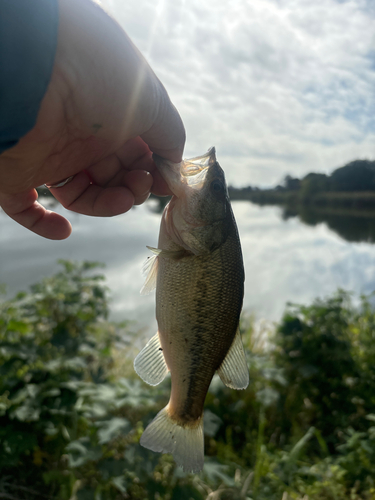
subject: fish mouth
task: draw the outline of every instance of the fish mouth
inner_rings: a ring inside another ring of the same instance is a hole
[[[194,189],[201,189],[205,182],[209,168],[216,163],[216,154],[215,147],[211,147],[205,154],[200,156],[189,159],[184,160],[180,165],[180,173],[182,178],[186,184]]]
[[[211,166],[216,164],[216,154],[215,147],[212,147],[203,155],[184,160],[178,164],[170,162],[155,154],[153,154],[153,159],[172,192],[177,196],[182,195],[184,188],[189,187],[198,190],[202,188],[206,180],[207,174]]]

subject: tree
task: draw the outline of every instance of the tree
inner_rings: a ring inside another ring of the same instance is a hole
[[[301,182],[301,193],[304,197],[313,195],[319,192],[328,191],[330,187],[329,179],[326,174],[316,173],[310,173],[304,177]]]
[[[283,182],[284,185],[286,190],[299,190],[301,181],[297,178],[293,178],[292,176],[288,175],[286,175]]]
[[[356,160],[336,170],[331,174],[330,182],[332,191],[364,191],[375,190],[375,161],[361,160]]]

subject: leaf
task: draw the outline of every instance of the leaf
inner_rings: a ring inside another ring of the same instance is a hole
[[[259,390],[256,394],[256,399],[266,408],[271,406],[275,404],[279,398],[279,393],[274,389],[270,387],[266,387],[263,389]]]
[[[23,421],[27,422],[36,421],[38,420],[41,412],[41,408],[37,408],[29,406],[26,404],[24,405],[19,407],[10,415],[14,418],[18,419],[19,421]]]
[[[110,442],[121,434],[127,434],[131,429],[131,425],[129,421],[123,418],[114,417],[110,420],[102,422],[96,422],[96,425],[101,428],[98,432],[99,444],[104,444]]]
[[[40,393],[41,389],[41,387],[36,384],[27,384],[26,387],[28,395],[32,398],[34,398]]]
[[[204,415],[204,434],[210,437],[214,437],[216,434],[218,430],[223,423],[223,421],[216,415],[209,410],[205,410]]]
[[[61,390],[59,388],[55,387],[45,391],[46,392],[42,392],[42,396],[45,398],[49,398],[58,396],[61,394]]]
[[[310,427],[308,431],[306,433],[295,445],[290,452],[289,455],[287,462],[291,463],[295,462],[298,458],[304,447],[308,441],[312,438],[315,433],[315,429],[314,427]]]
[[[206,458],[205,461],[203,472],[209,482],[214,484],[220,482],[224,482],[225,485],[230,486],[234,486],[234,479],[227,474],[229,467],[221,464],[213,460]]]
[[[21,333],[22,334],[26,334],[30,329],[30,325],[27,323],[22,321],[10,320],[7,326],[8,331],[12,331]]]
[[[112,484],[122,493],[126,493],[127,489],[127,484],[126,480],[124,476],[118,476],[111,479],[111,484]]]
[[[102,451],[100,446],[92,447],[90,443],[87,438],[81,438],[77,440],[70,443],[66,446],[66,450],[68,453],[68,461],[70,466],[74,468],[79,467],[90,461],[94,461],[100,459],[102,456]]]

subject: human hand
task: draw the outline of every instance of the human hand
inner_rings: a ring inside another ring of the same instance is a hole
[[[151,158],[152,152],[176,162],[181,161],[185,138],[182,121],[159,80],[119,25],[90,0],[59,0],[59,23],[58,42],[54,66],[49,86],[41,104],[36,124],[17,144],[0,155],[0,204],[5,212],[17,222],[40,235],[52,239],[64,239],[72,233],[70,223],[61,215],[48,211],[38,203],[35,187],[44,184],[55,184],[71,176],[72,180],[63,187],[51,188],[51,192],[65,208],[83,214],[97,216],[113,216],[127,211],[134,205],[146,200],[151,190],[157,194],[168,194],[168,189]]]

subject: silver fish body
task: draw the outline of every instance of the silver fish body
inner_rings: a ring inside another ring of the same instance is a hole
[[[156,284],[156,316],[158,324],[158,332],[135,359],[135,370],[145,381],[154,385],[160,382],[170,370],[172,384],[170,402],[146,429],[141,439],[142,445],[155,451],[172,453],[177,463],[186,470],[196,472],[202,469],[204,460],[203,439],[203,405],[213,375],[217,372],[225,384],[236,389],[244,389],[249,384],[248,371],[238,327],[243,298],[244,274],[240,242],[226,187],[224,173],[215,158],[215,150],[211,149],[206,155],[185,161],[177,165],[159,158],[154,160],[175,196],[164,210],[161,224],[158,247],[147,265],[149,272],[144,291],[149,291]]]

